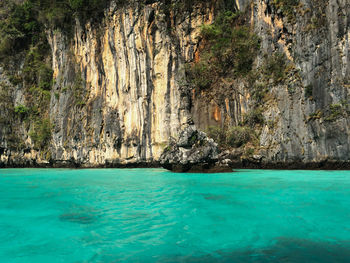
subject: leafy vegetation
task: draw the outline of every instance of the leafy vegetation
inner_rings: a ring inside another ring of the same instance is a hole
[[[206,132],[209,137],[213,139],[213,140],[219,144],[219,146],[222,146],[226,144],[226,136],[227,138],[226,130],[220,127],[216,126],[209,126],[207,132]]]
[[[264,103],[265,96],[269,90],[268,89],[267,85],[264,85],[260,83],[254,83],[256,82],[252,83],[251,83],[249,87],[249,91],[251,95],[253,100],[256,102],[256,106],[260,105]],[[256,81],[255,79],[254,81]]]
[[[39,10],[41,22],[49,25],[53,28],[60,28],[67,31],[70,31],[74,17],[79,18],[83,26],[87,20],[96,21],[100,19],[104,9],[106,8],[110,0],[63,0],[59,1],[43,0],[27,0],[35,3]],[[120,0],[116,3],[122,4],[126,2],[125,0]]]
[[[248,126],[253,127],[258,124],[264,124],[265,121],[262,112],[262,108],[258,107],[256,107],[249,112],[244,115],[243,118],[244,119],[243,123]]]
[[[244,116],[244,121],[238,126],[229,127],[227,126],[223,127],[223,128],[215,126],[210,126],[207,131],[208,136],[218,143],[221,148],[232,148],[232,147],[236,148],[241,147],[250,142],[255,142],[257,138],[257,135],[255,131],[256,127],[265,123],[261,108],[260,107],[256,107],[246,114]]]
[[[82,106],[86,104],[87,97],[87,93],[85,89],[84,90],[83,80],[81,76],[81,72],[79,71],[76,75],[74,83],[72,87],[73,93],[75,100],[75,104],[79,106]]]
[[[264,75],[269,77],[273,79],[275,85],[276,84],[280,83],[285,80],[287,71],[287,60],[285,54],[283,53],[276,52],[271,55],[267,56],[266,54],[265,58],[265,62],[262,70],[263,70]]]
[[[9,89],[8,85],[0,81],[0,126],[5,127],[9,127],[9,122],[14,112],[14,107],[12,99],[9,93]]]
[[[35,45],[40,42],[44,31],[42,26],[37,19],[38,13],[35,11],[34,6],[30,1],[26,1],[22,4],[14,4],[14,2],[6,0],[1,4],[0,8],[4,8],[8,12],[3,13],[1,18],[0,27],[0,60],[9,59],[9,57],[19,51],[26,49],[31,45]]]
[[[308,85],[304,88],[305,92],[305,98],[311,98],[313,95],[313,89],[312,85]]]
[[[250,142],[256,139],[256,134],[254,130],[252,128],[244,126],[237,126],[231,127],[227,129],[214,126],[210,126],[212,127],[209,127],[207,132],[208,136],[218,143],[221,148],[230,148],[234,147],[235,148],[243,146],[249,142]]]
[[[36,46],[39,42],[46,43],[45,27],[49,26],[53,29],[58,28],[68,33],[71,29],[75,17],[81,20],[82,24],[89,20],[94,21],[102,18],[101,14],[108,4],[110,0],[62,0],[58,1],[44,0],[25,0],[22,4],[12,0],[3,0],[0,4],[0,9],[4,10],[0,15],[1,20],[0,25],[0,60],[5,59],[17,52],[25,50],[32,46]],[[128,1],[123,0],[119,0],[118,3],[123,4]],[[45,51],[44,48],[39,51]]]
[[[51,137],[51,124],[49,119],[45,118],[45,119],[37,119],[32,130],[29,134],[34,143],[34,147],[37,149],[46,149],[50,141]]]
[[[337,120],[345,114],[343,113],[345,113],[342,105],[340,104],[331,104],[328,109],[328,113],[325,119],[327,121],[328,121],[332,122]]]
[[[240,147],[242,146],[251,140],[255,137],[255,133],[253,129],[248,127],[244,127],[236,126],[237,127],[232,127],[228,130],[227,135],[227,145],[234,147]]]
[[[330,104],[324,111],[320,110],[320,109],[313,113],[308,116],[308,121],[311,120],[315,120],[324,117],[324,120],[328,122],[332,122],[336,121],[341,118],[347,116],[350,112],[348,108],[349,104],[344,101],[339,102],[341,103],[334,104]]]
[[[306,29],[307,32],[312,31],[319,33],[324,30],[323,29],[327,23],[327,19],[326,15],[325,8],[326,5],[324,1],[314,0],[310,0],[311,8],[309,8],[305,11],[310,12],[311,15],[307,16],[309,17],[309,22],[305,29]]]
[[[327,21],[326,16],[324,13],[320,13],[316,15],[315,15],[311,18],[310,23],[308,26],[308,29],[312,30],[316,30],[321,28],[326,25]]]
[[[259,39],[248,25],[244,19],[245,16],[239,12],[225,11],[218,15],[214,23],[210,25],[203,25],[201,31],[202,46],[200,54],[194,62],[188,65],[186,69],[187,81],[192,89],[200,90],[210,94],[209,99],[217,100],[221,95],[224,98],[230,97],[235,91],[234,84],[234,80],[241,79],[247,82],[253,99],[257,102],[248,113],[243,116],[243,121],[237,126],[224,125],[224,127],[209,127],[207,132],[209,136],[215,140],[221,148],[243,147],[248,143],[254,143],[257,137],[254,128],[260,127],[265,121],[262,112],[262,105],[267,90],[265,85],[257,83],[261,75],[266,73],[271,78],[282,78],[284,73],[284,65],[280,66],[284,61],[278,57],[273,57],[266,67],[258,70],[254,69],[254,62],[258,54],[260,46]]]
[[[21,119],[23,119],[27,118],[30,112],[30,109],[27,107],[23,105],[19,105],[15,107],[14,110],[15,113],[20,116]]]
[[[281,10],[283,14],[287,17],[290,22],[294,22],[295,20],[295,16],[294,12],[295,12],[299,4],[299,0],[273,0],[272,4],[273,3],[274,4],[276,8]]]
[[[21,3],[13,1],[6,0],[0,4],[0,8],[3,12],[0,14],[1,18],[0,27],[0,63],[6,71],[12,84],[17,85],[22,84],[26,101],[25,105],[19,105],[14,107],[13,111],[21,120],[25,120],[28,127],[32,127],[33,131],[30,134],[37,148],[47,147],[47,143],[50,132],[47,131],[48,127],[45,121],[47,115],[53,73],[51,69],[50,51],[50,47],[47,41],[44,26],[40,20],[40,6],[37,1],[28,0]],[[16,143],[22,142],[16,135],[12,141]],[[21,69],[18,68],[22,63]]]
[[[187,66],[186,71],[188,80],[192,87],[201,89],[214,88],[215,84],[219,83],[222,78],[232,78],[246,75],[252,70],[253,62],[256,56],[259,45],[259,40],[249,27],[243,24],[243,19],[241,14],[227,11],[220,14],[213,24],[209,25],[203,25],[201,31],[202,39],[204,46],[200,53],[201,54],[199,60]]]
[[[308,116],[308,121],[312,120],[316,120],[322,118],[323,116],[323,112],[321,110],[317,110],[317,111],[313,113]]]
[[[47,55],[46,52],[43,52],[44,48],[48,48],[49,51],[49,46],[45,43],[41,43],[42,45],[38,45],[31,47],[27,53],[23,70],[23,74],[25,83],[29,86],[36,85],[41,89],[46,91],[51,89],[52,84],[53,80],[53,72],[49,64],[44,61]]]

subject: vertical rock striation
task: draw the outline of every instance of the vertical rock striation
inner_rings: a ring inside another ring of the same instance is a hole
[[[55,82],[51,91],[49,113],[52,126],[52,137],[49,148],[45,154],[34,148],[29,133],[29,129],[14,112],[14,107],[25,103],[21,85],[13,86],[1,68],[0,73],[0,92],[5,101],[0,102],[0,166],[32,165],[49,162],[58,164],[71,163],[81,166],[96,166],[154,162],[159,160],[160,155],[171,137],[177,137],[180,130],[190,116],[200,130],[206,130],[209,126],[238,125],[254,105],[249,82],[243,78],[234,80],[230,85],[231,95],[224,94],[208,101],[202,92],[192,90],[185,85],[185,64],[196,59],[200,50],[200,28],[202,24],[211,23],[218,11],[216,1],[199,1],[191,7],[180,11],[166,9],[160,1],[148,1],[144,4],[121,6],[112,1],[109,8],[105,10],[102,22],[81,24],[76,20],[72,35],[63,34],[60,30],[48,30],[47,34],[52,53],[52,64]],[[253,65],[257,68],[266,64],[266,55],[278,52],[284,54],[290,64],[283,83],[266,82],[267,98],[263,106],[264,123],[259,132],[259,144],[255,150],[263,156],[266,163],[292,162],[310,163],[329,160],[347,162],[350,155],[350,101],[349,97],[350,81],[350,8],[348,0],[299,0],[289,9],[287,4],[294,1],[278,1],[288,3],[283,6],[272,0],[235,0],[235,6],[246,16],[250,26],[259,37],[261,47]]]
[[[177,136],[178,128],[186,121],[189,116],[179,84],[184,77],[184,63],[192,58],[196,49],[201,25],[212,21],[213,11],[211,6],[206,4],[193,7],[191,12],[187,11],[181,14],[165,13],[160,2],[138,7],[132,6],[120,8],[112,3],[102,24],[97,26],[90,24],[82,26],[77,22],[72,42],[68,45],[67,39],[59,33],[50,32],[49,37],[53,55],[53,66],[56,82],[54,90],[60,97],[52,96],[50,112],[54,127],[52,150],[54,160],[73,160],[79,164],[98,165],[117,163],[151,162],[158,159],[169,138]],[[80,84],[79,79],[85,80]]]
[[[267,107],[266,120],[278,119],[276,127],[272,132],[265,126],[261,136],[261,145],[267,150],[263,151],[269,160],[288,161],[317,162],[325,160],[348,161],[350,156],[349,95],[350,52],[349,48],[350,26],[350,6],[347,0],[340,1],[330,0],[328,1],[302,1],[293,11],[294,22],[289,17],[281,15],[281,10],[272,7],[269,1],[260,1],[255,9],[254,21],[256,30],[262,38],[262,48],[268,51],[278,49],[283,50],[286,55],[295,66],[292,71],[293,75],[283,87],[276,86],[270,91],[275,97],[276,104]]]
[[[260,133],[260,144],[257,148],[266,163],[286,163],[291,162],[308,163],[328,161],[348,162],[350,154],[350,107],[349,87],[350,65],[350,6],[348,1],[326,0],[322,1],[306,0],[295,1],[297,5],[287,8],[292,1],[280,1],[283,5],[277,6],[276,1],[262,0],[248,1],[237,1],[249,17],[251,25],[261,41],[261,47],[256,62],[258,67],[267,62],[263,54],[270,56],[275,52],[284,53],[288,61],[292,66],[287,69],[287,78],[281,85],[269,82],[263,84],[268,88],[267,100],[263,106],[263,113],[265,121]],[[193,98],[194,104],[192,111],[193,117],[198,127],[204,129],[210,125],[223,125],[228,122],[232,125],[236,125],[243,120],[243,115],[253,107],[254,101],[251,95],[249,85],[242,80],[232,84],[233,95],[218,99],[207,101],[203,98],[203,94],[195,94]]]

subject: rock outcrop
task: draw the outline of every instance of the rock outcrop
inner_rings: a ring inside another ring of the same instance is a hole
[[[136,6],[130,5],[118,6],[116,1],[111,0],[98,24],[74,22],[71,34],[66,34],[58,29],[45,29],[50,47],[54,84],[45,94],[50,97],[46,111],[51,127],[49,142],[44,150],[35,146],[32,138],[34,125],[15,112],[16,107],[28,104],[23,83],[12,83],[4,70],[0,67],[0,166],[28,166],[47,165],[92,167],[149,164],[157,163],[170,138],[179,136],[179,132],[190,117],[198,129],[207,130],[208,126],[236,126],[243,122],[244,116],[250,113],[255,103],[250,83],[247,79],[233,79],[229,86],[232,91],[229,96],[223,93],[207,102],[204,91],[193,90],[184,83],[186,64],[200,59],[200,47],[203,43],[200,37],[201,25],[212,23],[219,11],[215,1],[195,1],[188,9],[180,11],[170,9],[181,5],[163,5],[163,1],[144,1]],[[336,165],[341,163],[350,168],[350,9],[349,0],[307,0],[293,1],[237,0],[231,2],[244,18],[260,40],[259,54],[254,59],[254,66],[264,66],[266,54],[282,53],[287,59],[289,66],[286,70],[284,83],[270,79],[259,84],[265,91],[262,112],[264,122],[260,124],[255,145],[250,158],[258,165],[274,164],[277,168],[281,163],[314,164],[330,161]],[[21,74],[23,63],[18,61],[19,67],[17,74]],[[189,155],[190,149],[176,145]],[[265,157],[261,160],[254,160],[253,155]],[[236,163],[241,162],[241,156],[234,156]],[[242,155],[251,152],[241,148]],[[198,153],[196,158],[207,158]]]
[[[247,2],[251,4],[251,12],[250,21],[261,41],[260,53],[256,63],[264,66],[268,60],[262,54],[268,54],[268,59],[276,52],[285,55],[290,66],[285,72],[287,76],[285,82],[261,82],[263,88],[268,90],[262,109],[265,122],[259,134],[259,146],[255,147],[255,153],[265,157],[262,162],[268,167],[279,167],[283,162],[287,168],[291,165],[301,167],[314,167],[323,162],[339,163],[341,168],[345,162],[350,167],[350,56],[350,6],[348,0],[311,0],[289,1],[247,0],[239,2],[241,6],[248,6]],[[200,92],[195,93],[191,110],[193,118],[198,128],[204,130],[210,125],[222,125],[228,123],[233,126],[238,125],[251,110],[255,103],[249,85],[244,85],[244,81],[238,79],[232,86],[233,96],[213,99],[208,102]]]
[[[218,145],[203,132],[196,129],[194,123],[190,123],[180,132],[178,140],[172,140],[160,156],[160,164],[167,169],[176,172],[217,172],[230,172],[233,170],[227,165],[220,165],[219,158],[219,152]]]
[[[112,164],[116,166],[156,162],[171,136],[178,136],[178,130],[190,115],[187,106],[187,91],[182,92],[180,83],[184,78],[185,62],[193,59],[197,50],[201,25],[213,21],[215,6],[212,2],[197,4],[179,14],[176,10],[165,10],[167,6],[161,1],[150,1],[146,4],[127,4],[122,7],[112,0],[100,24],[96,25],[89,22],[83,25],[77,20],[73,28],[74,34],[68,36],[59,30],[48,30],[47,34],[52,54],[52,68],[55,81],[52,88],[50,104],[48,109],[52,127],[50,146],[46,151],[51,153],[49,159],[54,163],[68,162],[78,164],[83,167],[98,167]],[[0,147],[4,148],[4,153],[0,155],[0,162],[4,165],[48,163],[47,158],[34,148],[28,125],[19,124],[15,116],[10,116],[1,108],[0,113],[4,119],[8,118],[11,123],[0,128]],[[10,126],[22,128],[23,132],[18,134],[18,140],[30,149],[30,154],[24,154],[22,149],[10,148],[9,143],[11,139]],[[20,86],[10,89],[4,85],[4,90],[10,90],[11,105],[27,104]],[[0,81],[8,82],[0,69]]]

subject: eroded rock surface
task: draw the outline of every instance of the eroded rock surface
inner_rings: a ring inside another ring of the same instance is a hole
[[[218,145],[203,132],[196,129],[195,124],[190,123],[181,131],[177,141],[173,140],[165,149],[160,157],[160,164],[167,169],[176,172],[231,172],[232,170],[226,165],[219,165],[219,152]]]
[[[47,110],[52,127],[49,145],[45,150],[36,150],[30,135],[32,127],[13,111],[17,105],[27,105],[22,83],[12,84],[5,72],[0,67],[0,167],[47,165],[97,167],[157,163],[162,152],[170,137],[177,137],[179,131],[188,118],[192,118],[199,129],[205,130],[210,126],[238,126],[254,106],[250,86],[241,79],[233,80],[231,87],[234,92],[229,96],[219,96],[208,102],[204,99],[203,92],[195,92],[183,85],[186,63],[196,61],[200,55],[200,33],[202,24],[212,24],[218,11],[214,1],[201,1],[185,11],[165,13],[161,1],[146,1],[140,6],[117,6],[116,1],[112,1],[99,24],[80,24],[77,20],[73,27],[73,34],[68,36],[59,30],[46,31],[50,46],[54,84],[50,92],[50,102]],[[261,83],[261,87],[268,90],[265,95],[262,114],[264,118],[254,154],[264,156],[262,160],[250,156],[249,162],[279,167],[288,162],[295,163],[298,168],[330,162],[339,167],[350,167],[350,6],[348,0],[300,0],[296,7],[287,9],[275,4],[282,1],[248,0],[235,0],[236,9],[243,13],[250,26],[260,39],[260,52],[254,63],[262,66],[265,62],[264,55],[278,52],[285,55],[291,67],[286,72],[287,77],[284,83]],[[239,167],[245,165],[241,158],[244,150],[226,155],[224,163],[236,162]],[[192,148],[180,146],[186,156]]]

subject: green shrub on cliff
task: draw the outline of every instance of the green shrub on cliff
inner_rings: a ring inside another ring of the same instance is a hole
[[[43,89],[44,90],[50,90],[53,82],[53,70],[49,66],[44,63],[43,63],[39,66],[38,70],[39,88]]]
[[[345,112],[342,105],[340,104],[330,104],[328,108],[327,115],[325,118],[326,121],[328,121],[332,122],[337,120],[345,115]]]
[[[312,85],[308,85],[304,87],[305,93],[305,98],[307,98],[307,99],[312,97],[313,95],[313,89]]]
[[[30,44],[32,44],[40,39],[45,27],[59,28],[67,32],[71,31],[72,26],[74,23],[74,18],[80,19],[83,25],[87,20],[98,21],[104,16],[101,15],[111,0],[62,0],[58,1],[44,0],[26,0],[21,3],[12,0],[5,0],[0,3],[0,9],[3,10],[0,14],[1,21],[0,24],[0,56],[4,57],[10,54],[15,50],[26,48]],[[116,2],[120,5],[128,1],[120,0]]]
[[[45,62],[46,57],[50,52],[50,47],[48,44],[44,30],[44,26],[38,20],[39,14],[38,7],[34,1],[27,0],[20,4],[16,4],[12,1],[6,1],[7,7],[1,6],[0,7],[7,11],[2,14],[2,20],[0,23],[0,61],[8,73],[12,82],[16,85],[22,82],[21,78],[17,73],[11,74],[10,71],[17,71],[9,67],[15,62],[15,56],[20,55],[25,56],[23,72],[23,77],[27,84],[31,85],[36,84],[47,90],[51,88],[52,72],[50,63]]]
[[[186,74],[189,85],[192,88],[201,90],[204,95],[211,99],[216,100],[229,98],[235,92],[234,79],[247,79],[253,75],[253,65],[258,53],[260,46],[260,40],[245,20],[246,16],[241,13],[226,10],[217,16],[213,24],[202,26],[201,31],[202,44],[199,53],[194,62],[190,63],[186,68]],[[244,116],[244,121],[239,126],[219,128],[221,127],[209,127],[207,131],[208,136],[215,140],[221,148],[241,147],[252,141],[256,138],[255,131],[251,128],[259,124],[263,124],[264,120],[261,109],[257,107]],[[266,88],[258,86],[252,93],[254,97],[261,103],[266,92]],[[255,86],[256,77],[251,86]]]
[[[53,77],[53,72],[49,63],[45,61],[46,57],[48,56],[48,52],[50,48],[47,42],[42,42],[30,48],[27,52],[23,69],[23,76],[26,84],[31,86],[35,85],[39,87],[44,90],[50,90],[52,85]]]
[[[28,0],[36,3],[39,7],[40,16],[40,20],[54,28],[60,28],[66,31],[70,31],[72,26],[74,23],[74,19],[75,17],[81,20],[83,26],[87,20],[97,20],[101,19],[101,15],[109,2],[109,0],[64,0],[60,1],[38,0]]]
[[[213,71],[215,66],[207,62],[211,60],[209,53],[205,53],[203,54],[202,55],[202,59],[197,63],[191,65],[187,64],[186,69],[187,77],[190,79],[191,85],[200,89],[205,89],[210,88],[214,81],[213,75]]]
[[[264,121],[264,117],[262,113],[263,112],[262,108],[258,107],[259,108],[255,108],[248,112],[249,113],[244,114],[243,119],[244,119],[243,123],[248,126],[253,127],[258,124],[264,124],[265,120]]]
[[[231,146],[232,147],[240,147],[247,143],[248,142],[253,138],[255,133],[254,132],[251,128],[242,126],[238,126],[234,127],[231,127],[227,132],[227,145]]]
[[[211,90],[224,89],[230,89],[229,84],[227,85],[224,83],[230,83],[232,79],[245,76],[251,71],[259,48],[259,38],[255,35],[250,27],[246,26],[242,14],[238,12],[226,11],[218,15],[214,23],[209,25],[203,25],[201,31],[201,35],[203,43],[199,58],[194,62],[189,64],[186,68],[186,74],[188,83],[194,88],[205,89],[211,88]]]
[[[259,39],[251,30],[248,26],[240,25],[241,13],[234,13],[230,11],[226,11],[218,16],[213,25],[206,25],[202,26],[202,36],[207,45],[203,52],[208,53],[207,57],[203,55],[202,64],[204,59],[209,64],[213,64],[213,67],[218,74],[234,73],[236,75],[244,75],[252,69],[252,63],[256,56],[259,45]]]
[[[275,6],[276,8],[281,10],[283,14],[287,17],[290,22],[294,22],[295,18],[294,12],[295,12],[299,4],[299,0],[273,0],[273,2],[272,2]]]
[[[287,70],[287,65],[288,61],[285,54],[284,53],[276,52],[271,55],[267,56],[266,54],[265,59],[265,63],[262,69],[265,76],[272,77],[273,80],[275,84],[282,82],[286,78]]]
[[[33,129],[29,134],[34,143],[34,147],[38,149],[45,149],[47,148],[51,138],[51,132],[52,126],[49,119],[45,118],[46,119],[41,119],[36,121],[34,125]]]
[[[244,146],[247,143],[255,139],[256,137],[254,130],[252,128],[245,126],[235,126],[227,128],[223,128],[215,126],[210,126],[207,131],[207,135],[215,141],[222,148],[232,148],[232,147],[236,148]]]
[[[42,26],[39,24],[36,18],[37,14],[33,4],[29,1],[25,1],[23,4],[17,5],[10,1],[5,1],[0,7],[7,11],[2,14],[0,25],[0,60],[8,58],[15,52],[17,52],[27,48],[30,44],[35,44],[39,41],[41,33],[43,30]]]
[[[88,93],[86,89],[84,87],[84,83],[81,75],[81,71],[77,71],[76,74],[73,86],[71,87],[72,89],[75,101],[75,104],[78,106],[83,106],[86,104]]]
[[[216,126],[209,126],[207,132],[206,132],[208,136],[214,140],[220,146],[225,145],[226,143],[226,132],[223,128]]]
[[[27,118],[30,112],[30,109],[29,108],[25,106],[20,104],[21,105],[19,105],[14,108],[14,112],[18,115],[19,115],[21,119],[23,119]]]

